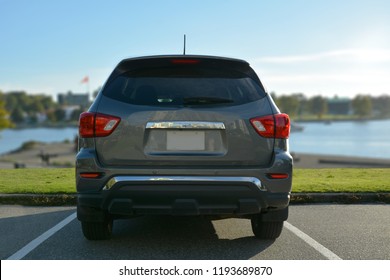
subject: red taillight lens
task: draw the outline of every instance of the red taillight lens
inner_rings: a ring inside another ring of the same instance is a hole
[[[285,173],[268,173],[267,176],[271,179],[287,179],[289,176],[289,174]]]
[[[80,115],[79,122],[79,133],[80,137],[84,137],[85,138],[94,136],[94,129],[95,117],[95,113],[84,112]]]
[[[270,116],[265,116],[251,119],[250,121],[253,127],[254,127],[258,134],[264,137],[269,138],[273,138],[275,134],[275,124],[273,115],[268,115]]]
[[[80,115],[79,126],[79,133],[80,137],[86,138],[93,137],[104,137],[109,135],[113,132],[120,122],[120,118],[113,116],[96,113],[85,112]]]
[[[278,114],[274,115],[269,115],[261,117],[250,119],[251,124],[255,129],[260,136],[267,138],[277,138],[286,139],[289,137],[290,129],[290,120],[288,114]]]
[[[90,172],[86,173],[80,173],[80,177],[82,178],[89,179],[97,179],[102,177],[103,175],[103,173],[97,172]]]
[[[110,135],[115,129],[119,123],[120,122],[120,118],[112,116],[100,114],[97,114],[95,118],[95,136],[98,137],[104,137]]]
[[[275,138],[280,138],[285,139],[289,138],[290,130],[290,119],[288,115],[286,114],[277,114],[276,116],[275,114],[276,130],[276,134]]]

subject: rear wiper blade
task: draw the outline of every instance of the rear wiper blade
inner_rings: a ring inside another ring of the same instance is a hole
[[[230,99],[214,97],[189,97],[183,99],[183,105],[201,105],[218,104],[229,103],[233,103],[234,101]]]

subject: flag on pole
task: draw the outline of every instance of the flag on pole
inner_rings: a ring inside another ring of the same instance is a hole
[[[89,83],[89,76],[85,76],[80,82],[81,83]]]

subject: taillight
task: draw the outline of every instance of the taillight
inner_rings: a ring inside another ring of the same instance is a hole
[[[104,137],[110,135],[115,129],[119,123],[120,122],[120,118],[112,116],[100,114],[95,115],[95,136],[98,137]]]
[[[80,115],[79,122],[79,133],[80,137],[84,137],[85,138],[94,136],[94,131],[95,115],[94,113],[84,112]]]
[[[280,114],[270,115],[249,119],[252,125],[260,136],[267,138],[277,138],[286,139],[289,137],[290,129],[290,120],[288,114]]]
[[[110,135],[115,129],[120,122],[120,118],[113,116],[101,114],[99,113],[85,112],[80,115],[79,124],[79,133],[80,137],[86,138],[95,137],[104,137]]]

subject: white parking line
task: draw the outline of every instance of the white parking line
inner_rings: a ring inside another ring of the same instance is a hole
[[[326,258],[330,260],[342,260],[341,258],[331,251],[306,234],[294,226],[287,222],[285,222],[284,225],[286,228],[292,232],[317,251]]]
[[[53,235],[76,218],[76,213],[74,213],[69,216],[53,227],[35,239],[33,240],[21,249],[9,257],[7,260],[20,260],[32,251],[42,243]]]
[[[76,217],[76,213],[72,213],[72,214],[44,233],[33,240],[14,254],[10,256],[7,260],[20,260],[53,235],[75,219]],[[331,251],[306,234],[288,222],[284,222],[284,226],[293,233],[300,238],[306,243],[312,247],[322,255],[326,258],[330,260],[342,260],[341,258]]]

